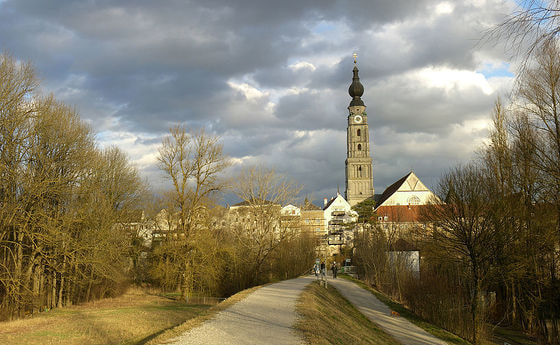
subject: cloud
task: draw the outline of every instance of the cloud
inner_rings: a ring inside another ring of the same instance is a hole
[[[413,169],[428,184],[434,183],[444,170],[456,163],[468,160],[486,134],[486,123],[495,97],[511,89],[516,63],[509,64],[504,47],[499,44],[483,44],[480,40],[485,30],[501,20],[516,5],[513,0],[442,1],[438,0],[394,1],[290,0],[279,2],[249,0],[165,1],[74,1],[0,0],[0,41],[5,49],[21,60],[30,60],[36,65],[44,90],[77,108],[84,119],[92,125],[102,146],[117,145],[123,148],[154,185],[161,186],[162,180],[155,164],[155,154],[159,142],[170,126],[181,122],[190,128],[204,128],[222,138],[225,150],[236,162],[232,173],[249,164],[268,164],[305,185],[304,192],[320,198],[343,187],[348,97],[347,91],[352,75],[352,53],[357,52],[372,141],[376,192]]]

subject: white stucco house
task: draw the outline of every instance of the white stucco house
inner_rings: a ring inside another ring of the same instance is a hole
[[[325,198],[325,204],[323,209],[326,225],[334,218],[342,215],[343,212],[344,216],[344,222],[348,223],[357,221],[358,217],[358,213],[350,208],[351,206],[345,199],[341,194],[337,193],[337,196],[326,202]]]

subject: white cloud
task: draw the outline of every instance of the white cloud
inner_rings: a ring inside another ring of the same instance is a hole
[[[246,83],[237,83],[231,80],[227,82],[230,87],[235,90],[240,92],[245,96],[247,100],[251,101],[265,97],[267,97],[270,95],[268,93],[260,91],[260,90]]]
[[[300,61],[298,62],[287,66],[293,70],[306,69],[313,71],[317,68],[311,63],[306,61]]]
[[[435,13],[438,15],[442,15],[451,14],[453,11],[455,7],[453,4],[447,1],[445,1],[440,3],[435,6]]]
[[[477,88],[483,91],[485,95],[490,95],[495,91],[483,74],[474,71],[453,69],[446,67],[427,67],[419,70],[414,73],[416,77],[420,81],[429,87],[434,87],[443,89],[447,92],[462,92],[470,88]]]
[[[233,165],[244,165],[255,158],[254,156],[244,156],[242,157],[234,157],[230,160]]]
[[[159,136],[147,133],[135,133],[123,131],[110,130],[112,131],[104,131],[97,134],[97,138],[100,145],[103,148],[111,146],[117,146],[125,152],[127,153],[132,163],[136,165],[141,170],[148,167],[153,166],[157,163],[157,153],[161,141]]]

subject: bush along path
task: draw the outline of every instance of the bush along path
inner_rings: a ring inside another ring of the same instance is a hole
[[[404,318],[399,316],[393,316],[390,309],[383,303],[376,298],[373,294],[354,283],[345,279],[329,279],[329,283],[333,286],[364,315],[404,345],[447,345],[449,344],[439,339],[413,324]]]

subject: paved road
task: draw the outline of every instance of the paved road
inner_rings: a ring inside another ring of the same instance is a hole
[[[303,289],[315,278],[308,276],[285,281],[260,288],[232,306],[218,313],[214,318],[170,341],[169,343],[179,345],[204,345],[271,344],[305,344],[304,340],[295,334],[292,328],[297,318],[295,310],[296,301]]]
[[[330,279],[327,281],[331,284],[362,313],[372,321],[383,329],[404,345],[449,345],[445,342],[437,338],[401,317],[392,317],[390,309],[380,301],[370,292],[362,288],[356,284],[345,279]]]

